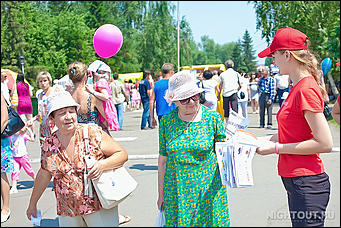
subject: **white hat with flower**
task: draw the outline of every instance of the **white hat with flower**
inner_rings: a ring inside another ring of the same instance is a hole
[[[195,79],[190,72],[186,71],[180,71],[175,74],[171,77],[170,78],[168,84],[168,91],[167,89],[164,98],[170,106],[172,102],[181,100],[186,99],[204,91],[201,87],[200,89],[197,84]]]

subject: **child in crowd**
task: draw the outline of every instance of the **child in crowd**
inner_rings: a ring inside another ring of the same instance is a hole
[[[12,183],[12,187],[10,191],[11,194],[16,193],[18,192],[17,187],[17,182],[19,179],[20,172],[21,168],[25,168],[24,169],[28,175],[32,177],[33,181],[35,178],[35,174],[29,161],[30,159],[28,155],[26,145],[26,141],[30,141],[33,142],[34,140],[34,134],[29,127],[28,128],[26,124],[23,128],[13,135],[9,137],[10,142],[11,144],[14,163],[14,172],[12,172],[11,177]]]
[[[135,85],[133,85],[131,91],[131,108],[132,110],[139,109],[140,109],[140,105],[141,99],[140,95]]]
[[[116,108],[112,100],[112,92],[108,82],[110,76],[110,72],[99,70],[99,72],[95,74],[95,79],[99,79],[95,82],[95,91],[87,85],[87,90],[91,93],[97,98],[103,101],[103,104],[105,113],[105,118],[103,117],[100,113],[98,114],[100,122],[106,123],[104,119],[106,118],[108,125],[108,129],[113,131],[117,131],[120,129],[119,126]]]

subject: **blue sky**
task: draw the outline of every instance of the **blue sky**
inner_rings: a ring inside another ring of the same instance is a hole
[[[257,54],[268,46],[265,39],[261,39],[261,31],[256,31],[256,14],[252,4],[248,4],[247,1],[179,1],[179,9],[180,19],[184,15],[186,20],[190,25],[195,43],[200,41],[201,36],[208,35],[210,39],[213,39],[215,43],[222,45],[231,42],[237,42],[239,38],[241,41],[246,29],[247,29],[252,39],[252,44],[255,51],[256,60],[260,64],[264,64],[265,58],[258,58]],[[176,19],[177,17],[177,9],[173,12]],[[175,1],[172,1],[176,8],[177,2]]]

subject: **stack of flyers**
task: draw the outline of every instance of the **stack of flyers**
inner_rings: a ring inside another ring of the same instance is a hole
[[[229,115],[229,116],[227,124],[225,128],[225,132],[228,139],[232,138],[235,134],[238,129],[244,130],[248,127],[249,121],[248,119],[237,113],[231,109]]]
[[[215,147],[221,179],[223,185],[227,185],[232,188],[249,187],[254,185],[252,171],[252,160],[254,156],[257,146],[256,140],[254,136],[250,133],[243,131],[237,130],[237,131],[234,137],[226,142],[216,142]]]
[[[253,185],[252,166],[252,160],[259,143],[254,135],[249,132],[245,131],[249,124],[249,120],[245,118],[241,115],[237,113],[230,109],[230,113],[227,124],[225,128],[227,142],[217,142],[215,145],[215,149],[221,177],[222,184],[230,186],[232,188],[249,187]]]

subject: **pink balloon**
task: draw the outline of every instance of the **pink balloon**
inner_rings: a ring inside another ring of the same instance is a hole
[[[93,37],[93,46],[96,53],[102,58],[108,58],[114,56],[120,49],[122,45],[123,41],[123,37],[121,32],[119,28],[118,28],[114,25],[110,24],[107,24],[100,26],[96,31]]]

